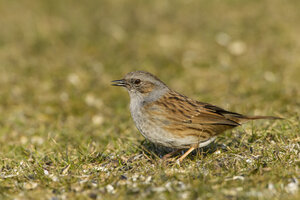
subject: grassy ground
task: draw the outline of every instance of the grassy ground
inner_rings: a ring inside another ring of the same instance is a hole
[[[21,199],[175,199],[299,199],[300,157],[299,123],[300,117],[300,3],[296,0],[285,1],[275,0],[254,1],[222,0],[203,1],[155,0],[150,1],[128,0],[105,1],[13,0],[8,1],[0,0],[0,7],[0,174],[0,198]],[[133,125],[128,109],[129,99],[125,89],[110,87],[110,80],[121,78],[125,73],[138,69],[154,73],[176,90],[196,99],[212,103],[233,111],[249,114],[273,115],[285,117],[285,121],[257,121],[221,135],[215,143],[189,156],[180,166],[161,163],[159,158],[166,150],[159,150],[144,140]]]

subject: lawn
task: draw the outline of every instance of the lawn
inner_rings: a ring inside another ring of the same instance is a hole
[[[300,157],[300,11],[300,1],[263,0],[259,1],[217,0],[162,1],[116,0],[63,1],[55,0],[0,0],[0,181],[0,199],[172,199],[300,199]],[[169,150],[153,145],[145,140],[135,127],[129,113],[129,97],[124,89],[110,86],[110,82],[133,70],[144,70],[153,73],[175,90],[200,101],[208,102],[236,112],[252,115],[272,115],[285,118],[285,120],[262,120],[249,123],[220,135],[214,143],[189,155],[180,165],[162,162],[160,158]]]

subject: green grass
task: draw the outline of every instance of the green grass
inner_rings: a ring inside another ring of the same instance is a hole
[[[1,0],[0,5],[0,160],[0,198],[19,199],[190,199],[299,199],[300,157],[299,135],[300,131],[300,25],[300,4],[298,0],[282,1],[278,0],[250,1],[227,0],[197,1],[162,0],[144,1],[104,0],[74,1],[45,0],[7,1]],[[190,97],[245,114],[274,115],[286,118],[281,121],[256,121],[219,136],[215,143],[191,155],[180,165],[161,163],[159,158],[166,150],[157,148],[145,141],[135,128],[129,113],[129,98],[125,90],[110,86],[110,81],[121,77],[131,70],[145,70],[157,75],[172,88]]]

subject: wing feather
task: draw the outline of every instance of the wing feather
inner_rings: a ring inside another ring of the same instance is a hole
[[[165,95],[160,99],[150,104],[146,105],[146,109],[152,117],[152,120],[160,121],[164,127],[166,129],[181,137],[187,136],[187,135],[199,137],[200,140],[205,140],[213,136],[221,133],[228,129],[230,129],[240,125],[238,120],[233,120],[236,119],[241,118],[244,116],[237,113],[231,112],[210,104],[199,102],[191,99],[178,93],[174,92],[171,92]]]

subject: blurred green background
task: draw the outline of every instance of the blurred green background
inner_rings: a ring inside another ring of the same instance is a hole
[[[114,184],[118,173],[102,179],[100,178],[102,171],[90,172],[98,184],[94,192],[85,194],[91,188],[83,186],[77,194],[72,187],[78,183],[78,177],[59,177],[63,172],[79,176],[86,165],[99,165],[110,160],[99,156],[104,152],[120,160],[119,153],[130,156],[139,154],[139,143],[144,140],[134,127],[128,109],[129,99],[125,90],[109,86],[111,80],[119,79],[127,73],[134,70],[144,70],[155,74],[172,88],[193,98],[211,103],[244,114],[274,115],[287,118],[286,122],[279,122],[264,129],[273,128],[280,141],[279,150],[291,142],[299,153],[300,86],[300,1],[296,0],[283,1],[279,0],[227,0],[198,1],[194,0],[154,0],[150,1],[132,0],[91,0],[87,1],[71,0],[8,0],[0,0],[0,163],[1,172],[0,181],[0,189],[3,197],[30,198],[62,198],[61,194],[71,198],[98,198],[106,197],[123,198],[122,193],[134,198],[136,194],[129,194],[127,186],[110,195],[107,184]],[[287,160],[292,162],[291,168],[274,170],[276,173],[287,174],[286,180],[276,175],[262,178],[262,189],[272,180],[280,181],[277,192],[288,183],[289,178],[299,177],[299,157],[296,152],[293,158],[287,152]],[[201,189],[195,191],[194,197],[198,195],[207,198],[213,198],[214,183],[210,183],[209,179],[203,194]],[[246,192],[229,194],[233,197],[248,197]],[[159,178],[153,180],[153,185],[159,186],[165,180]],[[63,181],[56,182],[46,174],[44,170]],[[164,198],[178,197],[179,193],[173,194],[168,192]],[[254,177],[249,190],[257,185]],[[218,194],[220,198],[227,194],[220,190]],[[181,178],[185,184],[191,181],[187,178]],[[264,121],[256,124],[264,127]],[[279,193],[269,198],[280,197]],[[156,192],[153,197],[161,197]],[[289,193],[283,188],[282,193]],[[121,162],[118,169],[125,164]],[[232,137],[230,133],[225,136]],[[274,161],[274,166],[279,164]]]

